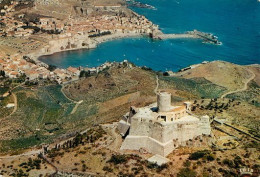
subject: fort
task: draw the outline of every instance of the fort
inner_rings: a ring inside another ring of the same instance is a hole
[[[183,106],[171,106],[171,94],[166,92],[159,92],[157,95],[157,103],[152,104],[146,107],[140,108],[131,107],[130,112],[123,116],[118,125],[118,129],[120,133],[125,139],[121,147],[121,150],[137,150],[144,149],[149,152],[155,154],[162,156],[166,156],[179,146],[183,146],[187,145],[187,142],[199,136],[204,135],[210,135],[211,131],[209,117],[207,116],[203,116],[199,118],[194,116],[189,113],[190,109],[190,102],[185,102]]]

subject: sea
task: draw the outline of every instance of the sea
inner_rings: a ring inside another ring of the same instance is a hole
[[[43,56],[39,58],[43,62],[54,65],[61,68],[66,68],[70,66],[77,67],[93,67],[98,66],[107,61],[120,61],[127,60],[134,63],[139,66],[146,66],[158,71],[176,71],[187,66],[205,61],[222,60],[242,65],[255,64],[260,64],[260,2],[256,0],[163,0],[139,0],[139,2],[150,5],[155,7],[155,9],[133,7],[132,10],[146,17],[155,24],[159,25],[160,29],[165,33],[181,33],[195,29],[201,31],[211,33],[217,36],[222,45],[216,45],[204,43],[198,39],[185,39],[153,40],[147,37],[127,38],[110,41],[100,44],[97,48],[88,50],[82,50],[62,52],[47,56]]]

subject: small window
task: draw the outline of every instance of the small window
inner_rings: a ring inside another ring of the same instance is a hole
[[[165,122],[166,120],[166,116],[161,116],[161,120],[162,118]]]

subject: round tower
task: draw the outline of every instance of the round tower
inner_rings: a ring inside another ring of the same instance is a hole
[[[171,108],[171,94],[167,92],[159,92],[157,95],[157,103],[158,111],[161,112],[166,112],[170,110]]]

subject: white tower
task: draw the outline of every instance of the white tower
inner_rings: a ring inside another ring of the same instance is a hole
[[[166,112],[171,110],[171,94],[167,92],[159,92],[157,95],[157,103],[158,111],[161,112]]]

